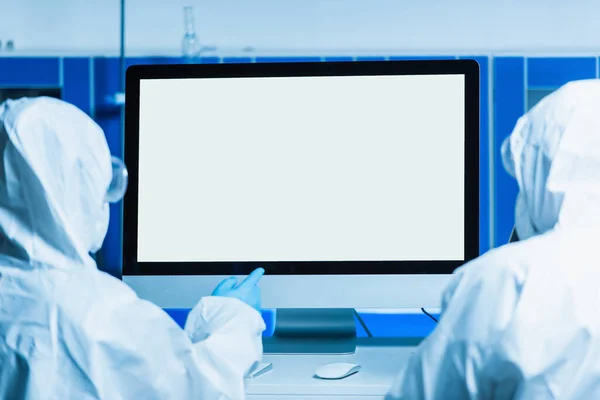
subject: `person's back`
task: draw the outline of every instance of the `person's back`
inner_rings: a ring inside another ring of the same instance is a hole
[[[107,364],[101,355],[114,345],[113,331],[110,326],[114,323],[125,324],[129,322],[118,317],[119,308],[126,297],[135,302],[134,293],[127,293],[127,288],[114,283],[112,278],[97,271],[85,269],[66,272],[59,269],[37,269],[24,272],[14,261],[6,267],[6,259],[0,256],[0,298],[3,316],[0,320],[0,336],[5,339],[0,345],[0,398],[63,399],[135,398],[136,391],[141,391],[135,380],[122,380],[130,372],[140,374],[139,365],[131,364],[130,359]],[[145,332],[137,330],[138,340],[147,342],[152,340],[159,350],[168,345],[168,340],[161,342],[151,331]],[[147,379],[156,380],[158,376],[148,376]],[[159,393],[155,393],[156,398],[165,398]]]
[[[600,227],[584,227],[552,231],[523,242],[514,243],[492,251],[472,262],[456,274],[455,287],[448,289],[446,301],[465,308],[447,307],[438,327],[427,343],[430,350],[447,343],[452,343],[452,349],[446,348],[449,363],[440,364],[438,369],[429,373],[440,375],[435,379],[460,380],[459,386],[448,384],[437,397],[427,396],[422,398],[527,399],[569,399],[600,398],[600,318],[596,310],[600,310],[600,247],[596,242],[600,235]],[[465,364],[452,359],[452,354],[459,354],[467,360]],[[458,391],[451,394],[447,391],[453,387]]]
[[[151,304],[135,306],[144,319],[133,317],[128,306],[140,301],[132,290],[103,272],[83,269],[67,273],[58,269],[39,270],[16,274],[0,266],[0,300],[3,316],[0,320],[0,337],[7,338],[0,345],[0,398],[7,399],[25,398],[32,399],[162,399],[175,398],[174,393],[201,393],[201,387],[210,388],[213,384],[203,380],[192,381],[188,375],[189,369],[197,362],[195,353],[185,346],[190,341],[185,332],[159,309]],[[254,323],[252,319],[233,319],[238,323]]]
[[[261,334],[265,324],[257,311],[236,298],[255,300],[253,289],[263,271],[259,271],[234,288],[233,280],[226,280],[215,292],[229,293],[243,287],[228,297],[204,297],[191,312],[184,331],[160,308],[138,298],[132,290],[120,281],[98,270],[90,253],[100,248],[108,227],[108,193],[112,183],[111,158],[102,130],[83,112],[59,100],[40,98],[6,102],[0,106],[0,398],[7,399],[239,399],[244,398],[244,375],[262,355]]]
[[[545,99],[519,120],[513,133],[503,147],[503,158],[507,171],[518,180],[520,190],[516,205],[516,230],[520,241],[493,250],[457,270],[442,299],[442,316],[436,329],[423,343],[402,371],[388,395],[387,399],[600,399],[600,234],[600,80],[571,82]]]
[[[494,398],[545,399],[600,399],[600,296],[600,247],[598,241],[600,237],[600,227],[591,225],[553,230],[540,236],[509,246],[511,263],[516,273],[515,282],[521,277],[522,283],[506,326],[494,348],[495,368],[491,368],[489,377],[492,387],[499,387],[502,381],[509,387],[516,383],[514,396],[494,396]],[[508,298],[500,298],[498,303],[506,307]],[[494,258],[501,262],[506,259],[501,253]]]

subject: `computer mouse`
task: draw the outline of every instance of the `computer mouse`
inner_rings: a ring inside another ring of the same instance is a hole
[[[323,379],[342,379],[354,374],[358,372],[361,368],[361,366],[357,364],[345,363],[338,362],[340,363],[330,363],[319,366],[316,370],[315,374],[318,378]]]

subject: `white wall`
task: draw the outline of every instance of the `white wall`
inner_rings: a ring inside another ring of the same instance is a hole
[[[85,54],[108,51],[118,52],[119,44],[119,0],[0,0],[0,39],[3,43],[3,49],[7,40],[14,40],[17,52],[47,53],[64,52],[81,52]],[[0,55],[5,55],[5,51],[0,51]]]
[[[262,52],[300,52],[304,53],[341,52],[408,52],[412,53],[443,52],[600,52],[600,0],[590,0],[316,0],[127,0],[127,24],[126,33],[127,53],[131,55],[150,54],[179,54],[183,25],[183,5],[195,5],[197,29],[203,43],[232,51],[251,46]],[[98,54],[117,53],[119,44],[119,0],[0,0],[0,40],[14,39],[19,51],[37,53],[69,53]]]

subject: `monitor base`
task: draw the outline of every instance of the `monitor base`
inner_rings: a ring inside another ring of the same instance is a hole
[[[264,353],[269,354],[351,354],[355,352],[357,339],[354,309],[276,309],[275,330],[273,336],[263,338]]]

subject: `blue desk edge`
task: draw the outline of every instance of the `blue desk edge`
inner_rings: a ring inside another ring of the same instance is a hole
[[[426,337],[432,332],[437,324],[431,318],[424,314],[389,314],[367,313],[360,313],[365,324],[374,337]],[[167,308],[163,310],[181,327],[184,327],[190,309]],[[263,336],[272,336],[275,324],[275,313],[271,310],[263,310],[261,313],[266,325],[266,329]],[[356,321],[358,337],[367,337],[367,334],[357,319]],[[439,319],[439,314],[431,314],[437,319]]]

